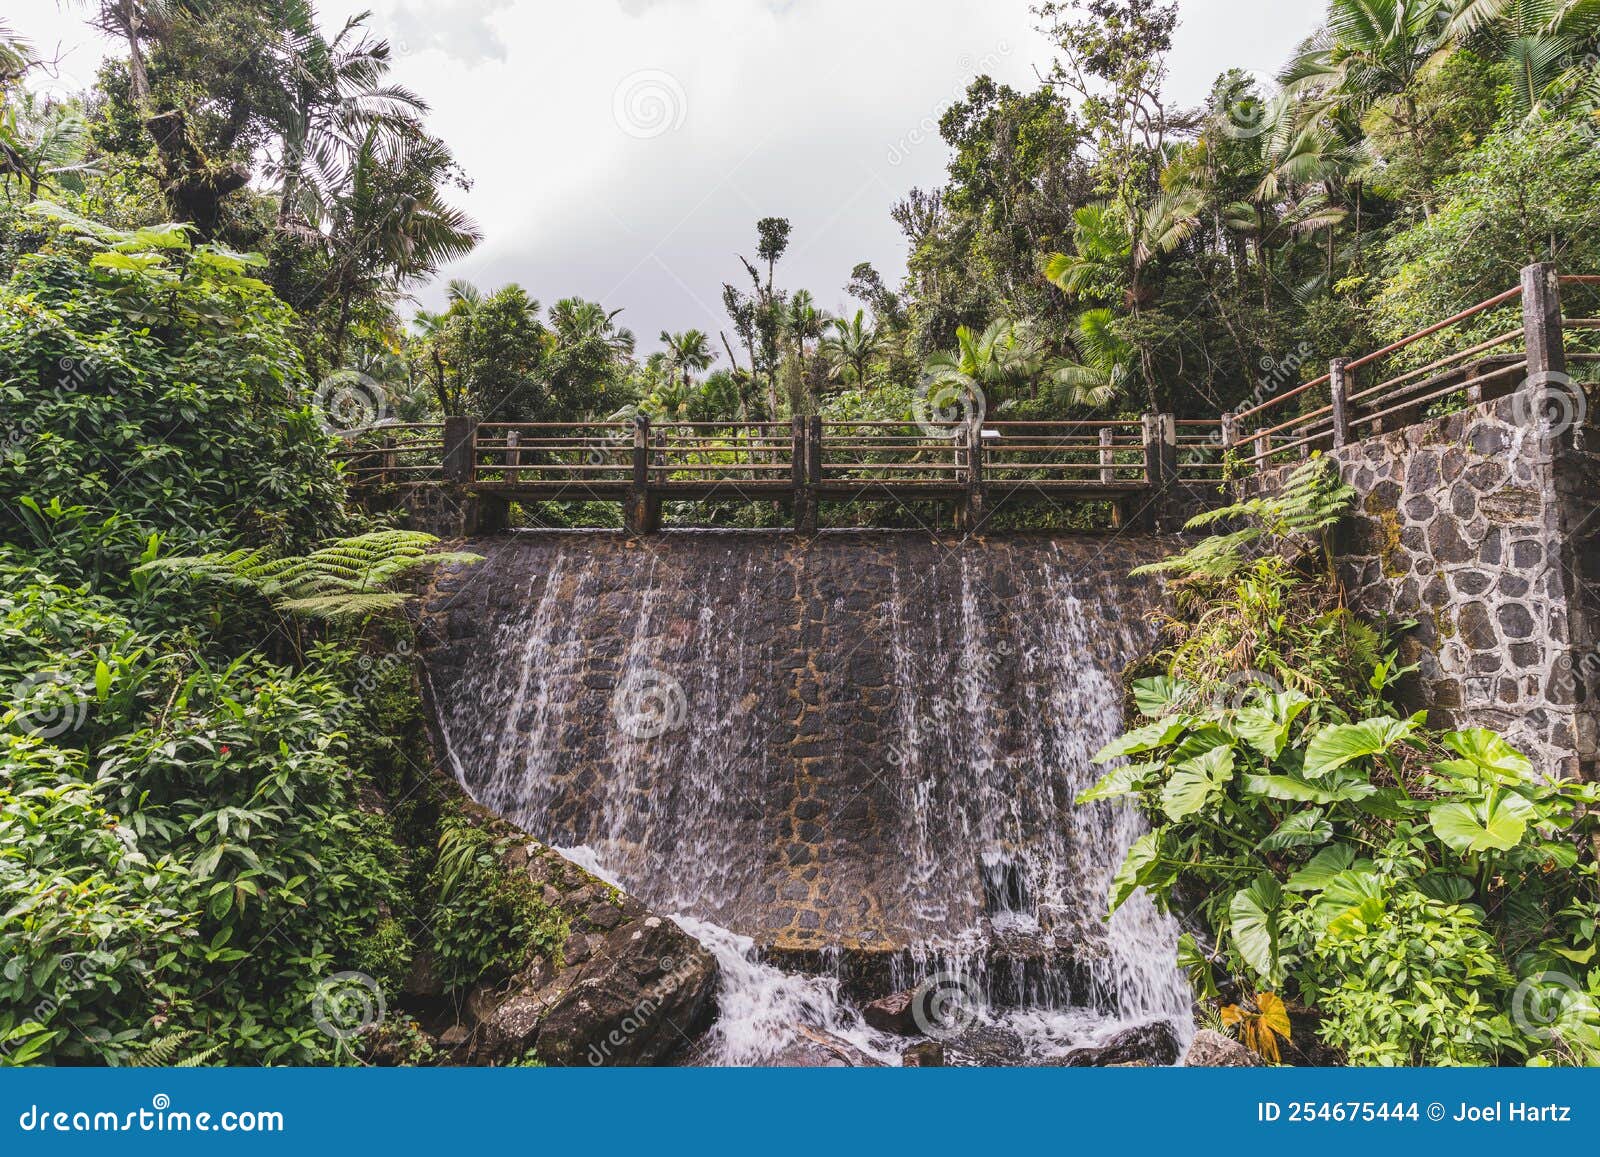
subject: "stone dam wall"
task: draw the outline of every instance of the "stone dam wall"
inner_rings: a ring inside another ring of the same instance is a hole
[[[439,576],[424,602],[423,668],[443,744],[459,778],[479,802],[582,861],[601,865],[658,912],[691,914],[750,937],[770,954],[826,965],[828,954],[889,955],[939,950],[1005,960],[1047,984],[1064,975],[1040,956],[1069,951],[1071,999],[1169,984],[1173,935],[1147,904],[1129,904],[1109,930],[1102,922],[1107,883],[1140,822],[1126,809],[1073,807],[1073,794],[1097,778],[1089,759],[1121,726],[1122,670],[1151,644],[1156,588],[1128,572],[1171,547],[1151,535],[1024,535],[952,541],[909,532],[828,532],[813,538],[761,532],[671,532],[641,540],[602,532],[518,532],[468,543],[486,562]],[[993,945],[1015,933],[1030,941],[1013,952]]]

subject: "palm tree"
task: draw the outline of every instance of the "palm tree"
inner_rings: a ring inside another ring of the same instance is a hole
[[[957,348],[953,351],[934,355],[924,368],[934,382],[955,387],[967,396],[980,396],[990,403],[1016,399],[1020,394],[1033,388],[1044,368],[1043,352],[1032,329],[1026,323],[1002,319],[992,322],[979,334],[964,326],[957,329]]]
[[[1291,95],[1309,94],[1354,109],[1358,115],[1375,108],[1384,108],[1420,151],[1421,129],[1412,83],[1427,64],[1449,41],[1450,10],[1446,0],[1331,0],[1326,27],[1313,37],[1307,50],[1293,60],[1280,78]]]
[[[1530,112],[1557,90],[1574,88],[1593,73],[1592,60],[1582,61],[1584,47],[1600,34],[1600,0],[1457,0],[1446,30],[1454,42],[1475,47],[1500,60],[1515,79],[1514,90],[1520,112]]]
[[[361,32],[365,15],[349,18],[331,42],[323,37],[316,25],[314,12],[308,0],[289,0],[280,44],[282,100],[269,114],[282,136],[282,155],[277,164],[281,179],[278,219],[280,229],[287,225],[303,196],[313,204],[304,217],[315,219],[315,206],[344,182],[348,167],[370,131],[375,131],[380,148],[402,148],[428,106],[406,87],[381,84],[390,67],[390,46],[386,40],[370,40]]]
[[[8,186],[14,177],[25,185],[28,199],[36,198],[46,181],[93,169],[93,163],[85,160],[89,128],[75,105],[63,105],[28,89],[19,89],[7,97],[0,109],[0,186]]]
[[[382,149],[376,126],[368,130],[354,156],[347,185],[335,191],[323,207],[322,236],[332,271],[326,289],[340,303],[330,338],[335,358],[342,357],[352,304],[360,293],[398,289],[432,273],[439,265],[469,252],[481,237],[477,226],[464,213],[444,202],[439,188],[455,171],[453,159],[444,144],[419,130],[400,151]]]
[[[1205,196],[1197,189],[1183,188],[1161,192],[1135,210],[1132,219],[1107,201],[1091,205],[1075,214],[1076,254],[1055,253],[1046,258],[1045,277],[1071,296],[1107,298],[1120,283],[1124,305],[1136,319],[1150,299],[1144,276],[1151,261],[1182,246],[1199,226]],[[1151,412],[1160,411],[1150,350],[1140,347],[1139,354]]]
[[[559,300],[550,307],[549,318],[555,341],[558,345],[570,347],[592,344],[602,349],[608,356],[619,359],[631,356],[635,347],[635,337],[630,329],[616,327],[615,320],[623,310],[619,309],[608,312],[598,303],[574,297]]]
[[[1123,396],[1132,378],[1131,368],[1135,350],[1115,332],[1115,313],[1107,307],[1085,311],[1076,319],[1073,341],[1079,355],[1079,361],[1065,359],[1050,366],[1050,375],[1056,387],[1056,399],[1060,405],[1092,409],[1105,409]]]
[[[675,335],[663,330],[659,339],[666,348],[665,364],[672,381],[680,383],[686,391],[692,387],[691,373],[696,373],[709,369],[715,359],[706,333],[697,329],[691,329]]]
[[[840,380],[859,389],[866,387],[871,364],[883,348],[883,337],[867,322],[864,310],[857,310],[852,319],[833,319],[829,324],[829,333],[822,339],[821,350],[829,365],[831,379]]]

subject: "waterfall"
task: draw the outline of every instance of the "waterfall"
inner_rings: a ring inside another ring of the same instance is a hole
[[[702,1055],[717,1064],[771,1063],[803,1024],[892,1064],[904,1043],[863,1025],[855,1004],[942,976],[974,994],[986,1025],[1006,1033],[1022,1060],[1048,1059],[1130,1023],[1167,1017],[1186,1033],[1190,996],[1173,960],[1177,929],[1140,896],[1104,923],[1106,887],[1142,822],[1130,808],[1071,802],[1097,776],[1090,757],[1120,729],[1121,670],[1150,645],[1153,590],[1127,572],[1160,551],[1139,536],[1016,536],[951,543],[905,532],[832,532],[810,541],[756,532],[684,532],[636,542],[597,533],[527,532],[473,545],[487,561],[442,581],[424,616],[424,657],[441,735],[462,784],[478,800],[676,919],[719,957],[723,970],[722,1016]]]

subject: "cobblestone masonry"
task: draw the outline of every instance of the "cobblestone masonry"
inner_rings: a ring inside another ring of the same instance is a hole
[[[439,579],[424,609],[424,666],[458,772],[480,802],[561,848],[588,844],[658,911],[695,911],[776,949],[895,948],[977,924],[985,905],[985,853],[1049,867],[1040,891],[1067,890],[1062,905],[1097,936],[1109,861],[1100,835],[1080,853],[1071,793],[1095,778],[1088,758],[1117,728],[1121,669],[1150,644],[1151,583],[1127,575],[1171,546],[1148,536],[1008,536],[959,542],[903,532],[840,532],[808,540],[780,533],[682,532],[636,541],[603,532],[528,532],[470,543],[487,561]],[[619,700],[636,677],[649,677],[663,725],[619,730]]]
[[[1337,546],[1339,570],[1357,610],[1417,622],[1402,644],[1403,659],[1420,666],[1407,695],[1440,726],[1484,726],[1502,731],[1552,772],[1594,774],[1600,744],[1594,707],[1600,656],[1596,649],[1597,508],[1600,504],[1600,472],[1590,448],[1600,443],[1593,425],[1542,439],[1512,396],[1347,445],[1331,454],[1358,493],[1356,514],[1341,531]],[[1248,494],[1276,485],[1294,466],[1282,466],[1244,484]]]

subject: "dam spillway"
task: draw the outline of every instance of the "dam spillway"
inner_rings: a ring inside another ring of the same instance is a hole
[[[536,531],[468,543],[484,562],[440,575],[424,604],[423,665],[439,733],[458,778],[477,801],[556,847],[581,848],[648,905],[748,936],[765,958],[843,970],[876,987],[916,984],[928,972],[957,966],[1010,1004],[1099,1008],[1122,1019],[1183,1014],[1188,1000],[1172,962],[1175,930],[1140,897],[1104,923],[1107,883],[1142,822],[1129,809],[1071,802],[1097,775],[1090,758],[1121,726],[1122,672],[1153,640],[1154,585],[1127,573],[1165,550],[1142,535],[1014,535],[956,540],[896,531],[831,532],[809,539],[757,532],[680,532],[645,540],[598,532]]]

